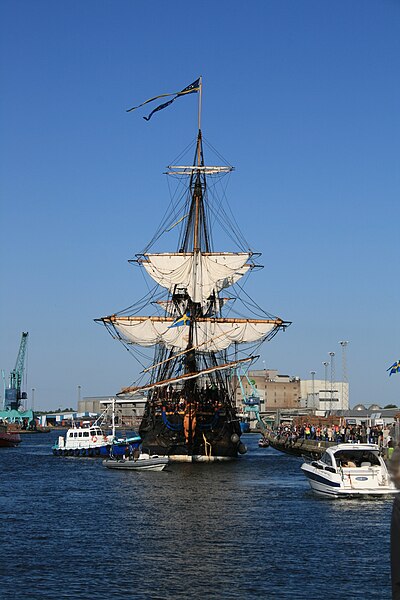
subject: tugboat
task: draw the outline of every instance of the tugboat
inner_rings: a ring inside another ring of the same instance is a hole
[[[59,436],[58,440],[52,447],[53,454],[57,456],[62,456],[117,457],[121,457],[131,453],[138,448],[141,442],[141,437],[135,433],[133,436],[125,436],[121,438],[116,438],[115,413],[115,400],[111,403],[112,434],[107,434],[100,423],[104,423],[110,407],[105,410],[91,426],[89,422],[78,426],[74,423],[72,428],[68,429],[66,437]]]
[[[114,439],[112,435],[108,436],[104,432],[100,427],[95,425],[79,427],[74,426],[67,431],[66,437],[59,436],[58,441],[52,447],[53,454],[59,456],[91,456],[91,457],[103,455],[108,456],[110,450]]]
[[[230,208],[223,205],[224,198],[214,196],[217,184],[234,169],[228,163],[222,166],[204,165],[203,138],[201,127],[201,106],[202,82],[200,78],[177,95],[197,92],[199,98],[197,139],[195,144],[193,165],[187,166],[175,165],[168,167],[167,174],[183,182],[185,191],[175,204],[172,198],[170,213],[164,219],[152,241],[133,261],[157,283],[156,288],[135,307],[95,320],[105,325],[111,334],[133,353],[136,346],[155,347],[155,354],[140,376],[149,375],[149,380],[143,384],[139,381],[119,392],[126,397],[133,393],[147,392],[147,403],[139,431],[144,446],[151,454],[168,455],[171,461],[209,461],[230,460],[247,451],[240,439],[241,429],[234,400],[234,373],[239,366],[248,366],[259,357],[254,353],[261,343],[274,337],[278,331],[286,328],[290,323],[263,311],[244,291],[239,281],[258,266],[256,260],[260,255],[251,250],[239,230]],[[236,244],[237,251],[214,251],[211,226],[217,222]],[[167,252],[149,251],[161,235],[178,229],[180,233],[176,251]],[[242,317],[238,309],[241,296],[245,312],[253,311],[253,318]],[[141,315],[141,309],[153,305],[156,315]],[[229,298],[220,294],[231,287]]]

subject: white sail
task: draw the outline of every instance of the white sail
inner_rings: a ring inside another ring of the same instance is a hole
[[[186,289],[192,301],[204,304],[212,294],[232,285],[242,277],[252,266],[247,262],[253,253],[208,253],[194,252],[192,253],[178,253],[146,254],[140,261],[148,273],[157,283],[173,292],[175,287]]]
[[[200,318],[194,323],[192,345],[198,347],[203,352],[217,352],[227,348],[233,343],[251,343],[263,338],[283,323],[281,320],[231,319],[212,319]],[[152,346],[156,344],[162,344],[171,349],[180,350],[187,349],[189,342],[189,324],[174,325],[174,319],[166,317],[111,317],[110,320],[123,340],[128,343],[143,346]]]

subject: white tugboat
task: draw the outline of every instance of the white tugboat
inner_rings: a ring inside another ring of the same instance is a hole
[[[115,411],[115,399],[99,418],[91,425],[90,422],[84,422],[81,426],[77,426],[74,422],[72,427],[68,430],[65,437],[59,436],[58,441],[53,445],[52,449],[54,456],[87,456],[94,457],[123,456],[130,453],[140,445],[141,441],[141,437],[136,434],[129,437],[126,436],[121,438],[116,438]],[[103,426],[105,422],[106,416],[110,407],[111,407],[112,430],[111,434],[107,434]]]
[[[93,456],[108,455],[114,440],[114,435],[107,435],[101,427],[95,424],[91,426],[84,423],[82,427],[75,425],[67,431],[66,437],[59,436],[58,441],[53,447],[53,454],[60,456]]]
[[[399,491],[391,480],[384,460],[380,452],[379,446],[374,444],[352,444],[347,443],[329,447],[319,460],[305,463],[300,467],[307,478],[311,488],[317,495],[334,497],[365,496],[378,496],[397,493]]]

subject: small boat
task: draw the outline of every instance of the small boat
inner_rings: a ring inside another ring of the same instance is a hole
[[[367,496],[378,496],[397,493],[399,491],[391,480],[384,460],[380,452],[379,446],[375,444],[357,444],[345,443],[327,448],[319,460],[303,463],[301,468],[309,483],[312,490],[318,495],[336,497]]]
[[[92,425],[76,426],[74,423],[74,427],[69,428],[65,437],[59,436],[58,440],[52,447],[53,454],[59,456],[93,456],[108,455],[114,439],[111,435],[106,435],[102,428],[96,424]]]
[[[9,428],[6,424],[0,424],[0,447],[15,447],[21,442],[21,438],[18,431],[14,431]]]
[[[260,438],[258,442],[258,447],[263,448],[269,447],[270,443],[268,439],[264,437],[262,438]]]
[[[110,459],[103,460],[103,466],[110,469],[133,470],[152,470],[161,471],[169,464],[169,458],[166,456],[150,455],[146,453],[142,453],[137,457],[131,457],[123,459],[110,458]]]
[[[110,407],[105,410],[92,425],[88,422],[83,422],[82,426],[77,426],[74,422],[72,427],[67,432],[66,437],[59,436],[58,441],[53,445],[52,450],[53,454],[57,456],[96,457],[122,457],[133,453],[139,446],[142,440],[138,434],[134,434],[130,436],[125,435],[119,438],[116,437],[115,413],[115,400],[111,403],[112,434],[106,434],[104,427],[105,419]]]

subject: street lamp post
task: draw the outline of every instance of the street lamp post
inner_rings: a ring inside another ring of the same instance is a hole
[[[342,348],[342,391],[341,395],[342,405],[343,408],[348,409],[349,402],[348,379],[347,368],[346,351],[349,341],[340,341],[339,343]]]
[[[312,379],[312,395],[313,409],[317,408],[316,407],[315,398],[315,378],[316,372],[314,371],[310,371],[310,372]],[[308,406],[306,403],[306,408],[308,408]],[[307,396],[307,402],[308,400],[308,394]]]
[[[334,374],[334,362],[335,352],[329,352],[329,353],[331,360],[331,364],[330,383],[331,387],[330,394],[330,410],[332,410],[333,406],[333,394]]]
[[[327,396],[327,384],[328,370],[329,362],[327,361],[325,361],[321,364],[323,364],[325,370],[324,373],[324,398],[326,404],[326,402]],[[325,407],[326,405],[325,403]]]
[[[31,409],[33,413],[34,410],[34,400],[35,388],[32,388],[31,392],[32,392]]]
[[[77,386],[78,392],[78,403],[77,410],[79,410],[79,405],[81,398],[81,385],[79,385]]]

